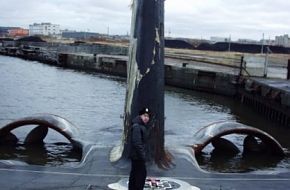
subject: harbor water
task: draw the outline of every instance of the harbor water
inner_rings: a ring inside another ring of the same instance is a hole
[[[122,116],[124,108],[126,85],[126,79],[95,73],[90,73],[50,66],[37,62],[23,60],[11,57],[0,56],[0,123],[1,127],[16,119],[40,113],[48,113],[58,115],[72,122],[78,129],[83,140],[101,147],[112,147],[120,142],[122,134]],[[277,139],[288,153],[290,146],[289,136],[290,129],[278,125],[267,120],[262,116],[232,98],[206,93],[181,89],[166,87],[165,98],[165,140],[166,146],[183,146],[192,145],[194,141],[193,136],[196,131],[202,127],[218,121],[233,121],[264,130]],[[70,144],[64,137],[53,131],[49,131],[44,144],[33,147],[25,146],[23,142],[28,132],[33,129],[33,126],[26,126],[12,131],[20,140],[16,147],[0,146],[0,160],[13,160],[25,163],[49,166],[69,166],[80,163],[81,156],[73,152]],[[208,171],[221,172],[277,172],[290,170],[290,162],[289,155],[282,159],[267,157],[256,157],[246,161],[240,154],[230,158],[226,158],[221,155],[217,156],[212,153],[212,146],[207,146],[202,155],[197,158],[201,168]],[[244,136],[239,135],[231,135],[226,138],[234,142],[241,150]]]

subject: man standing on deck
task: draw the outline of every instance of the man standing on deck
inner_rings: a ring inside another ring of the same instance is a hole
[[[130,149],[131,169],[128,188],[130,190],[143,190],[147,174],[146,167],[146,162],[147,145],[148,135],[148,125],[150,118],[150,112],[148,108],[144,108],[139,112],[139,116],[138,116],[132,120],[133,124],[131,130],[130,142],[131,146]]]

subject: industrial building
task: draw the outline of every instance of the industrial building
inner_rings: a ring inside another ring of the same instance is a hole
[[[60,36],[61,34],[60,25],[48,23],[35,23],[31,25],[29,25],[29,35],[32,36],[36,35],[49,36]]]

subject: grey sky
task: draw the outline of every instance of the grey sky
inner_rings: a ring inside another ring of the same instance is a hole
[[[282,0],[276,0],[274,1],[266,0],[171,0],[165,0],[165,34],[174,37],[187,37],[208,39],[211,36],[229,37],[230,36],[234,39],[242,38],[251,39],[261,39],[264,32],[266,38],[273,38],[277,35],[290,34],[290,1]],[[0,0],[0,5],[1,9],[0,16],[0,26],[20,26],[26,28],[32,23],[49,22],[56,24],[60,24],[62,29],[73,29],[79,31],[86,31],[103,33],[107,33],[109,28],[110,34],[127,34],[130,30],[131,13],[130,6],[131,0]]]

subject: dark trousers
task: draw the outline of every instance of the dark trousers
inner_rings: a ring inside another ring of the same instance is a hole
[[[131,160],[131,170],[130,174],[129,181],[128,189],[131,190],[143,190],[146,178],[147,173],[146,168],[145,162],[144,161],[136,160]]]

